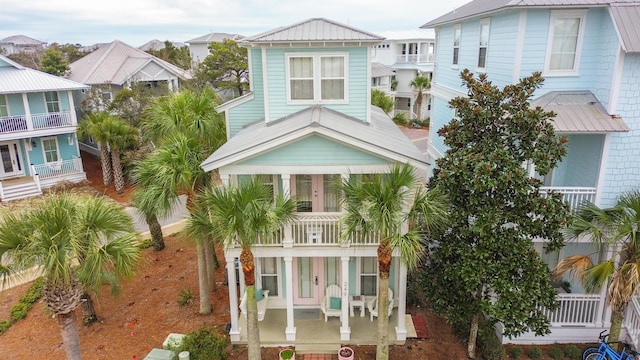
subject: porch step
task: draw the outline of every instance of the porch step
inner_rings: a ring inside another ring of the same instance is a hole
[[[3,186],[3,190],[4,194],[2,201],[9,201],[16,200],[29,197],[42,195],[42,192],[38,190],[37,185],[33,182],[26,182],[24,183],[15,184],[8,186]]]
[[[340,348],[340,344],[327,343],[325,344],[320,343],[316,344],[299,344],[295,346],[295,350],[297,354],[336,354]]]

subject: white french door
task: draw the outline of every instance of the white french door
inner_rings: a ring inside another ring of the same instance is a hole
[[[334,185],[340,179],[340,175],[326,174],[312,175],[304,174],[295,175],[295,180],[292,186],[292,193],[296,198],[298,202],[298,212],[339,212],[339,208],[338,193]]]
[[[294,287],[294,305],[319,305],[324,297],[325,288],[329,285],[336,285],[340,286],[340,267],[339,258],[330,257],[324,258],[299,257],[293,259],[294,277],[293,275]]]
[[[7,178],[19,176],[23,174],[22,164],[20,163],[19,152],[19,147],[17,142],[11,142],[9,143],[0,143],[0,157],[2,161],[2,167],[0,167],[0,178]]]

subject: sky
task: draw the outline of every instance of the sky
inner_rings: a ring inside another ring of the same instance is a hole
[[[14,35],[25,35],[49,43],[68,43],[86,45],[109,42],[117,39],[137,47],[153,39],[183,42],[212,32],[233,33],[249,36],[279,27],[293,24],[314,17],[323,17],[370,32],[383,35],[385,31],[415,30],[425,23],[459,7],[471,0],[448,0],[443,1],[425,0],[278,0],[81,0],[0,0],[0,39]]]

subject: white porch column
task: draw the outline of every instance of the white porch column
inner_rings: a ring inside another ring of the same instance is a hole
[[[341,325],[340,329],[341,341],[346,341],[350,340],[349,313],[349,262],[350,256],[341,256],[342,272],[342,303],[341,308],[342,312],[341,317]]]
[[[230,180],[230,175],[228,174],[220,174],[220,179],[222,183],[222,185],[226,187],[229,186]]]
[[[397,318],[396,336],[397,341],[405,341],[407,333],[405,321],[406,305],[406,297],[407,293],[406,289],[407,275],[407,268],[405,262],[400,259],[399,266],[398,291],[398,304],[397,313],[398,319]]]
[[[235,264],[233,257],[226,257],[226,266],[228,282],[229,300],[230,308],[230,312],[231,328],[229,332],[231,341],[236,342],[240,341],[239,315],[238,308],[239,304],[238,303],[237,291],[236,287]]]
[[[286,289],[286,304],[287,322],[287,326],[285,330],[285,336],[287,341],[295,341],[296,337],[296,329],[294,325],[293,295],[293,275],[292,258],[293,257],[289,256],[284,258],[285,265]]]
[[[27,130],[32,130],[34,129],[33,125],[33,121],[30,109],[29,102],[28,98],[26,93],[22,93],[22,97],[23,105],[25,113],[24,114],[26,121],[27,126]]]
[[[291,224],[287,224],[284,228],[284,232],[283,247],[293,247],[294,242],[293,237],[292,228]],[[290,184],[291,174],[281,174],[282,182],[282,192],[285,197],[289,198],[291,193]]]
[[[341,180],[343,183],[349,180],[350,178],[350,174],[348,173],[342,173],[341,176]],[[350,241],[341,241],[341,247],[350,247],[351,244]],[[341,212],[346,212],[346,205],[343,201],[341,207]]]

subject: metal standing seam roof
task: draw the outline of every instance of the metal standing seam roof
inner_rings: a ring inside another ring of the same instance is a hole
[[[372,62],[371,65],[372,73],[372,77],[393,76],[396,74],[394,70],[390,67],[380,63],[376,62]]]
[[[630,52],[640,52],[640,2],[632,5],[615,3],[611,5],[610,12],[619,34],[625,51]]]
[[[224,39],[239,40],[243,38],[243,36],[238,34],[220,33],[208,33],[210,34],[203,35],[187,41],[185,42],[189,44],[194,43],[208,43],[215,42],[222,43]]]
[[[341,42],[346,41],[369,42],[378,42],[385,39],[384,37],[360,30],[353,27],[323,18],[313,18],[288,26],[278,28],[242,39],[242,43],[275,43],[280,42],[284,43],[295,42]]]
[[[265,146],[271,150],[278,148],[277,140],[284,136],[305,137],[311,132],[326,135],[345,136],[354,140],[348,144],[369,152],[364,146],[376,148],[384,152],[391,152],[406,159],[422,164],[426,167],[428,163],[426,158],[420,151],[400,130],[382,110],[372,106],[371,124],[350,117],[334,110],[318,106],[313,106],[277,120],[267,123],[261,121],[247,126],[224,144],[204,161],[200,166],[209,171],[241,161],[256,155],[248,152],[260,146]]]
[[[593,94],[589,91],[553,91],[531,101],[530,105],[533,107],[541,106],[545,111],[552,111],[556,113],[553,123],[555,130],[560,133],[595,133],[618,132],[626,132],[630,130],[621,118],[609,115],[601,104]]]
[[[140,70],[143,66],[152,61],[156,63],[164,69],[182,79],[190,79],[191,75],[186,71],[176,66],[120,41],[116,40],[106,46],[99,47],[98,49],[69,65],[72,73],[67,77],[72,80],[87,84],[103,84],[110,83],[121,85],[127,81]]]
[[[157,39],[153,39],[138,47],[139,50],[144,51],[153,50],[157,51],[161,50],[165,48],[165,41],[162,41]],[[180,42],[170,41],[170,42],[174,47],[179,48],[187,46],[185,43]]]
[[[4,61],[11,66],[0,66],[0,94],[52,91],[79,90],[88,88],[88,86],[80,83],[42,72],[21,66],[5,57],[0,54],[0,61]]]
[[[12,44],[17,45],[43,45],[47,43],[24,35],[13,35],[0,40],[0,43]]]

